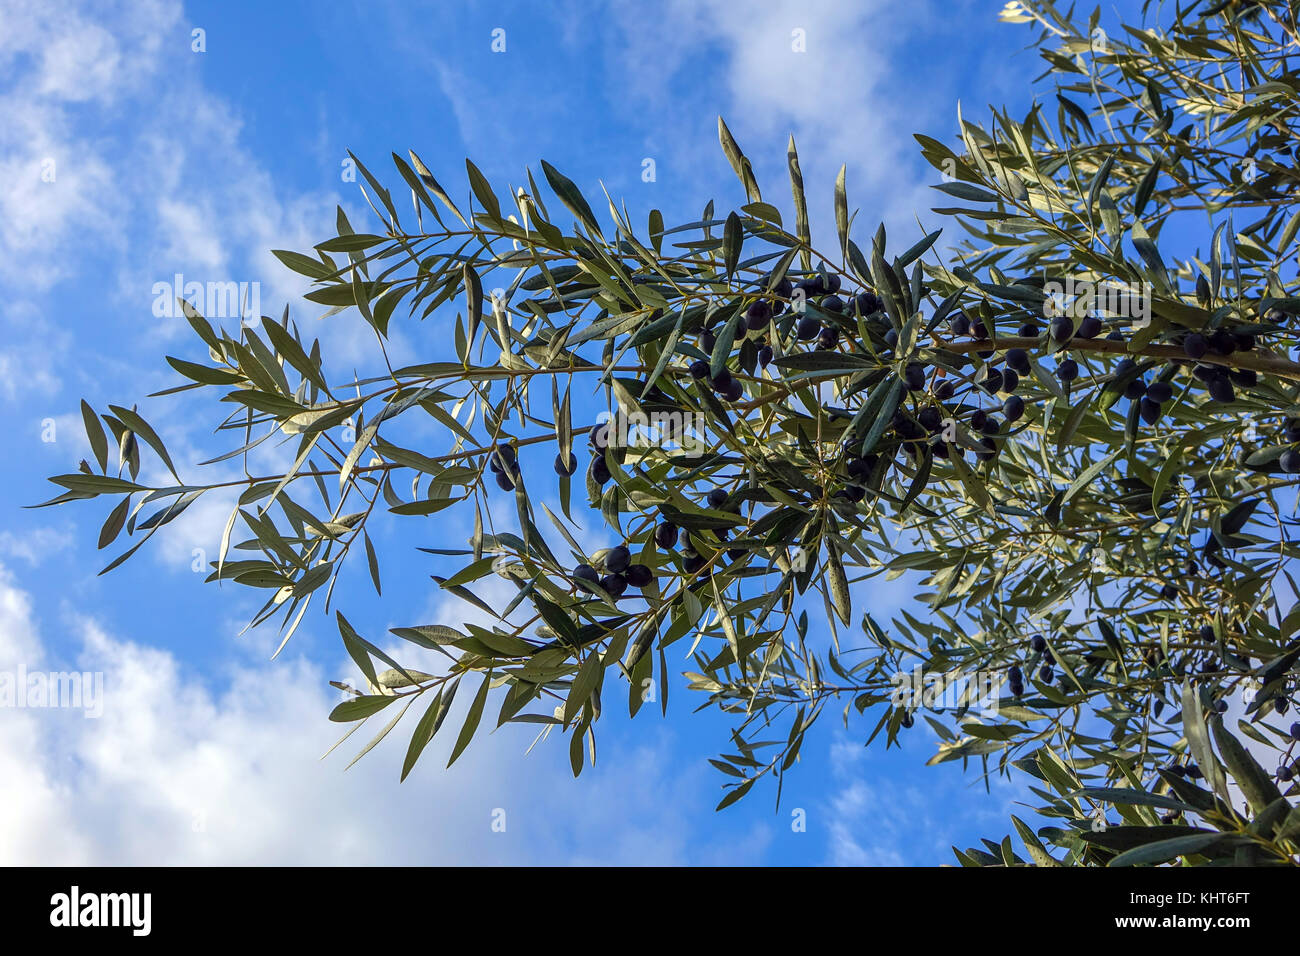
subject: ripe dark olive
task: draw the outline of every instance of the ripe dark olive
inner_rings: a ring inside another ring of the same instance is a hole
[[[930,445],[930,452],[936,457],[943,459],[947,459],[950,455],[948,443],[940,437],[935,439]]]
[[[792,295],[794,287],[792,281],[787,277],[783,277],[773,291],[778,296],[783,299],[788,299]]]
[[[863,316],[868,316],[880,310],[882,306],[881,300],[874,292],[869,291],[861,293],[857,297],[857,305],[860,312]]]
[[[1277,698],[1274,702],[1274,709],[1279,714],[1285,714],[1289,708],[1289,701],[1285,698]]]
[[[757,359],[760,367],[765,368],[769,365],[773,358],[773,351],[771,347],[765,345],[758,350]]]
[[[996,418],[992,416],[988,416],[979,430],[984,434],[990,436],[996,435],[1000,432],[1001,426],[1001,422]]]
[[[590,473],[598,485],[602,485],[611,479],[612,475],[602,454],[600,456],[593,458],[590,468]]]
[[[1052,338],[1059,342],[1064,342],[1069,340],[1074,333],[1074,325],[1070,318],[1065,316],[1058,316],[1051,321],[1051,332]]]
[[[710,363],[702,358],[691,363],[689,370],[693,378],[698,379],[703,379],[709,376],[710,370]]]
[[[1013,369],[1007,368],[1002,371],[1002,385],[1000,391],[1008,393],[1014,392],[1018,386],[1020,381],[1019,374]]]
[[[501,443],[496,446],[496,454],[507,469],[515,465],[517,460],[515,450],[513,446],[507,443]]]
[[[1236,348],[1236,341],[1233,335],[1226,329],[1215,329],[1208,338],[1209,349],[1217,354],[1225,356],[1231,354]]]
[[[1026,350],[1019,348],[1012,348],[1006,354],[1006,366],[1021,374],[1029,374],[1031,370],[1029,359]]]
[[[743,387],[739,380],[733,379],[727,389],[722,393],[721,397],[728,402],[734,402],[740,399],[743,395]]]
[[[501,489],[505,491],[513,491],[515,488],[515,484],[511,476],[503,472],[498,472],[495,474],[496,482]]]
[[[945,401],[951,399],[955,393],[956,388],[953,382],[949,380],[941,380],[934,388],[934,396],[941,401]]]
[[[1154,425],[1160,418],[1162,413],[1161,404],[1148,396],[1142,398],[1139,405],[1139,413],[1143,421],[1149,425]]]
[[[1001,390],[1003,386],[1003,376],[1001,372],[995,369],[989,369],[986,373],[985,377],[978,383],[987,393],[994,394]]]
[[[1300,741],[1300,720],[1292,724],[1289,729],[1289,733],[1292,740]]]
[[[656,543],[661,547],[665,549],[670,549],[674,547],[678,540],[678,528],[671,523],[664,521],[656,528],[655,537]]]
[[[904,370],[903,379],[904,383],[910,390],[915,391],[922,390],[925,386],[925,371],[923,366],[918,363],[909,363]]]
[[[834,273],[829,273],[825,276],[824,285],[826,292],[831,293],[835,293],[839,291],[841,287],[841,279],[839,275]]]
[[[553,467],[556,473],[562,476],[570,476],[576,471],[578,462],[576,457],[571,451],[566,464],[562,455],[557,453],[554,462]]]
[[[818,347],[825,350],[833,349],[838,344],[839,338],[839,330],[829,327],[823,327],[818,336]]]
[[[1279,464],[1283,471],[1290,474],[1300,474],[1300,452],[1293,449],[1289,449],[1282,454],[1279,460]]]
[[[1133,379],[1125,386],[1124,395],[1130,399],[1140,399],[1145,393],[1146,389],[1146,385],[1142,378],[1138,377]]]
[[[822,309],[829,312],[840,313],[844,311],[844,301],[837,296],[831,295],[822,299],[819,304]]]
[[[1116,330],[1107,334],[1106,339],[1110,341],[1115,341],[1120,342],[1124,341],[1123,333],[1118,330]]]
[[[979,441],[985,450],[976,453],[978,458],[983,461],[987,461],[996,457],[997,451],[997,445],[991,437],[984,437]]]
[[[1161,597],[1167,600],[1171,600],[1177,597],[1178,593],[1177,588],[1171,584],[1167,584],[1161,587],[1160,593]]]
[[[1237,350],[1242,351],[1252,351],[1256,347],[1257,341],[1254,334],[1234,330],[1231,334],[1233,335]]]
[[[884,341],[887,348],[892,349],[896,346],[898,338],[898,331],[892,328],[884,334]]]
[[[976,321],[971,324],[970,333],[971,337],[977,341],[981,341],[986,340],[989,336],[987,328],[982,321]]]
[[[495,453],[489,454],[488,463],[489,469],[495,474],[499,474],[503,473],[504,469],[498,457]]]
[[[724,506],[728,498],[728,494],[724,489],[716,488],[709,491],[707,498],[708,503],[711,508],[718,509]]]
[[[1205,355],[1208,349],[1208,345],[1204,336],[1199,333],[1190,333],[1183,338],[1182,346],[1185,354],[1189,357],[1195,359],[1199,359]]]
[[[817,337],[821,328],[820,322],[814,316],[806,315],[799,320],[797,327],[797,338],[802,341],[807,341]]]
[[[1087,339],[1093,339],[1102,332],[1103,325],[1100,319],[1092,315],[1087,315],[1081,319],[1076,335],[1080,338]]]
[[[1037,634],[1032,636],[1030,643],[1030,647],[1034,652],[1039,653],[1043,652],[1047,646],[1045,639],[1040,635]]]
[[[1193,376],[1203,382],[1207,383],[1223,374],[1220,368],[1214,365],[1198,365],[1193,368]]]
[[[1004,416],[1009,423],[1014,422],[1020,419],[1024,412],[1024,401],[1020,396],[1012,395],[1006,399],[1002,407]]]
[[[693,554],[689,554],[684,558],[683,565],[684,572],[688,575],[693,575],[698,573],[706,564],[706,559],[699,555]]]
[[[1072,359],[1066,359],[1059,364],[1056,371],[1058,379],[1064,383],[1068,383],[1076,379],[1079,371],[1077,362]]]
[[[1257,383],[1257,374],[1254,370],[1246,369],[1233,369],[1228,372],[1231,381],[1240,386],[1245,387],[1254,387]]]
[[[1220,403],[1232,403],[1235,399],[1235,392],[1228,377],[1224,375],[1210,380],[1207,385],[1211,398]]]
[[[653,573],[650,567],[643,564],[632,564],[627,569],[624,575],[627,584],[637,588],[642,588],[648,585],[653,579]]]
[[[922,427],[931,432],[936,431],[940,426],[942,422],[942,416],[938,409],[931,407],[926,407],[919,412],[918,416],[918,420]]]
[[[573,578],[578,581],[585,581],[595,583],[599,581],[599,574],[590,564],[583,563],[576,566],[573,572]]]
[[[1012,683],[1019,683],[1022,681],[1023,677],[1021,669],[1018,665],[1012,665],[1008,672],[1008,676]]]
[[[1021,337],[1037,337],[1040,331],[1038,326],[1032,322],[1023,324],[1019,327],[1018,334]]]
[[[1277,777],[1280,782],[1288,782],[1293,779],[1295,772],[1293,767],[1289,766],[1284,766],[1277,771]]]
[[[1052,681],[1054,674],[1053,669],[1048,665],[1043,665],[1039,672],[1039,680],[1045,683],[1049,683]]]
[[[971,414],[970,421],[970,426],[977,430],[981,430],[985,424],[988,417],[987,412],[982,409],[977,409]]]
[[[621,572],[628,567],[630,560],[630,552],[628,548],[620,545],[608,551],[604,560],[604,565],[608,571],[617,572]]]
[[[701,334],[701,346],[704,351],[711,354],[716,344],[716,338],[712,332],[706,331]]]
[[[958,313],[949,320],[949,327],[953,334],[958,335],[965,335],[969,333],[971,326],[971,322],[968,316],[964,313]]]
[[[1161,403],[1168,401],[1172,396],[1172,386],[1169,382],[1161,381],[1157,381],[1148,386],[1146,393],[1146,397],[1154,402]]]
[[[611,573],[604,576],[600,579],[600,584],[603,589],[616,599],[622,596],[628,587],[628,581],[621,573]]]
[[[921,437],[924,433],[924,429],[911,419],[899,413],[893,420],[894,427],[897,433],[905,439],[913,439]]]
[[[714,391],[721,393],[726,391],[730,386],[732,382],[732,376],[729,370],[724,368],[710,380]]]
[[[858,485],[846,485],[844,489],[845,496],[850,500],[856,503],[861,501],[865,495],[865,489]]]
[[[847,465],[847,470],[851,478],[863,480],[870,474],[870,467],[867,461],[862,458],[852,458]]]
[[[750,304],[746,311],[746,327],[751,330],[758,330],[766,327],[772,316],[772,311],[769,305],[763,301],[757,301]]]

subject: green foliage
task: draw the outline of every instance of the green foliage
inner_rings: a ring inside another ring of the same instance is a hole
[[[278,618],[286,642],[316,595],[328,595],[359,539],[377,592],[380,564],[366,526],[376,508],[418,517],[472,506],[476,524],[459,572],[438,583],[499,623],[394,628],[394,636],[450,661],[438,676],[403,668],[338,616],[341,638],[369,684],[330,718],[358,722],[407,698],[366,751],[423,695],[402,775],[409,774],[468,677],[475,695],[451,759],[468,745],[496,698],[496,725],[521,721],[569,734],[574,774],[595,754],[594,727],[611,692],[625,685],[634,716],[652,685],[667,708],[669,654],[690,656],[689,687],[732,720],[722,808],[793,767],[808,729],[831,703],[889,745],[914,725],[918,702],[899,699],[895,674],[995,675],[996,713],[964,705],[926,718],[942,740],[933,762],[977,760],[982,773],[1027,773],[1046,828],[1012,820],[1032,864],[1296,863],[1300,814],[1290,803],[1294,734],[1277,722],[1296,693],[1299,612],[1280,607],[1298,591],[1290,570],[1299,423],[1295,276],[1282,277],[1300,225],[1293,157],[1299,77],[1283,58],[1297,40],[1294,3],[1227,3],[1110,37],[1040,1],[1003,13],[1031,26],[1055,87],[1020,121],[995,110],[987,126],[959,119],[960,145],[917,137],[953,205],[934,210],[968,233],[960,247],[942,253],[937,230],[892,253],[884,229],[855,238],[843,172],[835,185],[836,248],[814,248],[795,143],[788,144],[795,231],[762,196],[750,162],[723,122],[719,141],[745,193],[745,204],[667,229],[657,210],[643,231],[611,200],[603,224],[576,184],[547,163],[505,202],[469,163],[470,203],[459,208],[416,155],[392,158],[411,195],[417,225],[404,226],[389,192],[359,162],[382,233],[356,234],[340,210],[338,237],[279,260],[316,284],[308,299],[336,312],[355,307],[382,343],[398,307],[422,319],[456,308],[452,353],[360,382],[335,374],[285,314],[234,336],[185,311],[213,364],[169,357],[175,371],[232,408],[219,428],[240,433],[239,457],[272,437],[293,447],[293,466],[278,475],[154,488],[138,484],[140,438],[175,473],[158,436],[135,410],[83,411],[99,470],[55,477],[60,501],[119,496],[99,539],[140,538],[111,568],[205,492],[242,489],[210,577],[268,591],[254,624]],[[608,408],[703,422],[703,447],[627,444],[572,416],[575,394],[599,388]],[[517,453],[545,444],[567,463],[584,436],[596,440],[584,478],[559,477],[559,515],[543,504]],[[1127,289],[1102,321],[1055,315],[1052,284],[1068,278]],[[854,584],[905,578],[922,607],[884,623],[854,604]],[[571,529],[575,504],[596,510],[631,554],[584,554]],[[956,853],[964,865],[1020,864],[1009,838]],[[495,573],[519,589],[507,608],[490,608],[474,587]],[[440,445],[405,448],[410,419],[436,422]],[[489,496],[513,498],[517,531],[491,527]],[[1218,713],[1245,688],[1254,692],[1232,729]],[[630,562],[651,576],[624,594]],[[809,611],[826,622],[829,640],[810,632]],[[667,522],[679,530],[671,546],[654,536]]]

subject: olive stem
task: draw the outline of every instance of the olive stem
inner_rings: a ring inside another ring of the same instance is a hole
[[[1178,346],[1153,344],[1131,351],[1125,343],[1106,339],[1080,339],[1076,337],[1068,342],[1061,351],[1075,350],[1125,355],[1134,358],[1144,357],[1189,364],[1209,364],[1240,369],[1249,369],[1300,382],[1300,365],[1275,353],[1259,349],[1235,352],[1226,356],[1209,353],[1198,359],[1192,359]],[[936,347],[960,354],[987,351],[1000,351],[1014,348],[1035,349],[1043,344],[1042,337],[1010,337],[957,343],[944,341],[935,337]]]

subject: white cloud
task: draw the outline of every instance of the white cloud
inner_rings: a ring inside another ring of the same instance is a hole
[[[990,794],[986,795],[974,769],[963,775],[954,765],[944,765],[917,770],[934,751],[934,735],[920,723],[900,738],[901,748],[886,751],[879,737],[870,749],[837,730],[829,758],[836,787],[828,794],[822,811],[828,815],[827,863],[846,866],[932,865],[955,860],[951,848],[974,824],[986,836],[998,838],[1011,831],[1010,813],[1026,814],[1014,802],[1022,793],[1022,780],[993,776],[989,782]]]
[[[956,104],[939,100],[918,102],[917,80],[899,65],[933,21],[925,2],[902,6],[880,0],[853,3],[842,0],[788,0],[759,4],[739,4],[726,0],[693,3],[677,0],[660,10],[661,28],[644,30],[644,11],[634,3],[616,4],[614,15],[621,43],[608,65],[611,83],[660,120],[659,139],[683,169],[717,168],[721,153],[713,136],[703,136],[702,120],[710,112],[722,113],[755,167],[765,197],[783,206],[790,205],[785,150],[788,134],[796,138],[816,239],[831,233],[831,185],[842,162],[848,165],[849,204],[863,208],[858,227],[871,233],[879,219],[911,234],[916,211],[930,206],[911,132],[937,112],[947,117]],[[719,90],[697,80],[701,72],[722,82]],[[937,75],[925,83],[933,89]]]
[[[153,317],[154,285],[179,273],[196,282],[257,282],[263,312],[277,316],[287,300],[300,321],[324,311],[298,301],[308,282],[285,269],[270,253],[271,248],[305,249],[332,233],[336,205],[343,194],[357,223],[369,216],[355,187],[298,194],[279,187],[242,141],[242,117],[202,84],[201,55],[191,52],[179,2],[160,2],[76,7],[0,0],[0,19],[7,25],[0,49],[0,109],[7,121],[0,129],[0,279],[15,293],[0,316],[6,345],[0,349],[0,399],[11,402],[58,391],[66,376],[84,374],[69,357],[76,343],[38,302],[63,282],[75,281],[111,326],[127,333],[120,352],[104,366],[139,386],[139,349],[147,351],[146,382],[175,379],[161,361],[160,341],[180,338],[193,351],[195,342],[187,323]],[[344,316],[320,325],[304,322],[307,338],[321,336],[326,356],[349,356],[339,374],[383,364],[373,333],[358,319]],[[396,364],[408,363],[411,350],[406,332],[395,326],[387,352]]]
[[[298,657],[272,666],[235,664],[206,683],[187,673],[171,653],[110,635],[93,619],[69,612],[62,620],[80,636],[82,649],[76,662],[51,662],[43,649],[30,597],[0,567],[0,671],[48,669],[103,671],[106,694],[102,718],[89,720],[75,710],[0,710],[0,767],[8,794],[0,813],[0,864],[240,864],[587,863],[670,864],[687,860],[755,862],[771,838],[761,824],[736,847],[697,832],[677,808],[702,804],[713,781],[706,770],[681,770],[668,756],[672,737],[662,724],[632,748],[604,747],[599,772],[571,780],[565,741],[551,741],[522,758],[532,731],[484,732],[449,772],[443,769],[471,687],[409,781],[399,786],[396,776],[416,711],[382,745],[345,773],[346,762],[382,724],[368,725],[327,759],[318,760],[344,728],[322,719],[336,701],[320,668]],[[492,831],[504,810],[505,833]]]
[[[32,567],[41,563],[52,554],[65,550],[72,545],[74,538],[71,528],[67,527],[60,528],[39,527],[19,533],[6,530],[0,532],[0,557],[10,557],[19,558]]]

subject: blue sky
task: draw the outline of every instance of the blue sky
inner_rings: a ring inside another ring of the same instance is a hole
[[[600,181],[642,221],[653,206],[671,222],[693,219],[711,197],[723,208],[744,198],[716,142],[721,113],[754,163],[765,197],[788,209],[785,137],[798,140],[815,230],[829,230],[833,175],[844,162],[864,237],[883,219],[906,246],[939,194],[910,134],[952,138],[958,97],[971,117],[992,102],[1023,116],[1039,66],[1024,29],[997,23],[998,2],[548,3],[28,3],[0,0],[0,403],[9,426],[9,463],[0,486],[0,668],[103,671],[107,698],[99,720],[61,711],[0,710],[0,863],[551,863],[932,864],[952,861],[948,846],[1003,835],[1018,789],[995,782],[992,794],[953,765],[925,769],[934,741],[918,731],[900,751],[861,747],[871,725],[828,709],[774,813],[770,787],[717,815],[720,777],[705,761],[725,744],[725,723],[699,714],[679,679],[665,720],[649,707],[633,722],[609,706],[596,768],[572,780],[564,741],[550,740],[523,757],[532,734],[510,728],[479,738],[450,771],[442,770],[453,735],[445,729],[406,784],[396,782],[407,739],[402,730],[345,773],[364,731],[322,762],[339,729],[324,718],[338,697],[326,682],[352,675],[330,617],[315,609],[274,663],[275,633],[237,634],[256,605],[233,589],[201,584],[194,553],[215,554],[229,503],[201,503],[119,570],[101,578],[94,538],[107,506],[19,510],[52,495],[44,476],[73,470],[87,451],[77,404],[139,403],[178,461],[193,463],[234,447],[211,434],[212,412],[203,402],[144,400],[145,394],[178,383],[163,355],[205,360],[184,322],[152,315],[153,284],[173,277],[260,282],[262,312],[278,315],[285,301],[328,356],[362,369],[377,356],[354,312],[316,321],[321,309],[296,299],[307,288],[267,251],[306,248],[331,236],[338,203],[359,230],[376,225],[342,165],[349,149],[400,194],[388,154],[414,148],[454,196],[466,196],[463,160],[469,155],[502,192],[545,158],[598,198]],[[427,577],[440,568],[414,546],[454,546],[470,533],[465,517],[381,525],[386,595],[377,601],[362,573],[347,576],[334,598],[361,632],[379,642],[388,626],[464,619]],[[448,314],[393,323],[395,361],[429,360],[447,343]],[[862,588],[854,602],[883,618],[910,599],[903,581]],[[807,52],[791,51],[791,31],[805,30]],[[793,809],[806,812],[806,831],[791,829]],[[505,30],[505,52],[490,49],[496,28]]]

